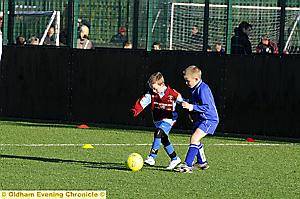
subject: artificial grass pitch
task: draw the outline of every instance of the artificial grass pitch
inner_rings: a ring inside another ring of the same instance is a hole
[[[133,130],[100,128],[80,129],[70,125],[63,125],[41,124],[18,122],[0,122],[0,190],[106,190],[108,198],[234,198],[298,198],[300,191],[300,144],[281,142],[276,142],[256,140],[256,142],[250,143],[240,138],[229,138],[212,136],[204,138],[205,151],[211,167],[205,171],[195,171],[191,174],[185,174],[168,171],[164,169],[170,162],[162,147],[159,152],[155,167],[144,166],[139,172],[132,172],[126,168],[125,162],[129,154],[135,152],[141,154],[145,159],[150,149],[154,132],[148,131],[137,131]],[[171,139],[180,158],[184,160],[187,151],[189,135],[171,133]],[[91,144],[94,148],[82,149],[83,144]]]

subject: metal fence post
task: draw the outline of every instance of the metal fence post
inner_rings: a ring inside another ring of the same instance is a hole
[[[133,32],[132,37],[133,43],[132,41],[133,45],[133,49],[137,49],[138,45],[138,28],[139,12],[139,0],[134,0],[134,5],[133,22]]]
[[[14,22],[15,6],[15,0],[9,0],[8,3],[8,10],[9,12],[7,26],[7,34],[8,44],[12,44],[14,43],[14,39],[13,36],[14,38],[13,32],[14,34]]]
[[[4,0],[3,3],[3,9],[2,7],[3,13],[3,20],[4,20],[2,25],[3,29],[3,35],[2,33],[3,39],[2,41],[4,46],[5,45],[8,43],[8,13],[7,15],[8,11],[8,1],[6,1]]]
[[[77,23],[78,25],[78,10],[79,0],[68,0],[68,21],[67,19],[68,26],[68,30],[67,45],[72,48],[76,48],[77,44],[78,30]]]
[[[74,5],[73,12],[73,20],[74,18],[73,23],[73,48],[76,48],[77,46],[78,31],[78,27],[77,26],[78,22],[79,6],[79,0],[73,0],[74,2],[73,7]]]
[[[73,2],[74,4],[73,0],[68,0],[68,11],[67,18],[68,16],[67,23],[68,24],[67,31],[67,35],[68,33],[67,40],[67,46],[71,47],[72,49],[73,45],[73,18],[74,14],[73,7]]]
[[[152,30],[153,20],[153,8],[154,8],[153,4],[153,0],[148,0],[147,13],[148,17],[147,22],[147,51],[151,51],[151,47],[153,42],[152,39],[153,41],[153,34]]]
[[[230,54],[231,50],[231,43],[232,27],[232,0],[227,0],[227,18],[226,35],[226,53],[229,54]]]
[[[279,43],[279,53],[283,53],[284,46],[284,42],[286,41],[284,41],[285,25],[285,20],[286,10],[285,12],[286,6],[286,0],[279,0],[278,3],[281,8],[280,13],[280,26]]]
[[[204,15],[203,33],[203,51],[206,52],[208,47],[208,43],[209,29],[209,0],[205,0]]]

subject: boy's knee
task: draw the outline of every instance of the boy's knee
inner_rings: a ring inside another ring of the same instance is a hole
[[[190,144],[198,144],[196,145],[200,144],[201,139],[207,135],[208,134],[204,133],[204,131],[198,128],[197,128],[193,134],[190,140]]]
[[[163,136],[163,134],[165,134],[163,130],[158,128],[158,130],[157,128],[154,134],[154,137],[157,138],[162,138]]]
[[[169,146],[170,144],[170,140],[169,142],[168,134],[167,136],[164,132],[162,135],[162,144],[165,146]]]
[[[200,144],[200,140],[196,139],[191,139],[190,142],[190,144],[199,145]]]

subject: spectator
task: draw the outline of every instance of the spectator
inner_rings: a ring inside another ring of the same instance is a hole
[[[80,27],[83,25],[87,26],[90,30],[91,26],[91,25],[89,21],[83,18],[78,18],[78,25],[77,23],[78,27],[78,31],[80,32]]]
[[[231,54],[236,54],[247,55],[252,54],[251,43],[249,39],[249,36],[252,29],[252,25],[247,22],[244,21],[240,23],[239,26],[234,29],[234,31],[235,35],[231,38]]]
[[[32,36],[29,40],[29,44],[32,45],[39,45],[39,38],[35,37],[37,36]]]
[[[222,49],[222,44],[219,42],[218,41],[215,45],[215,50],[217,53],[224,54],[225,53],[225,49],[223,47]]]
[[[55,34],[55,27],[53,26],[51,26],[48,31],[43,44],[46,45],[56,45],[55,37],[54,32]]]
[[[201,46],[201,35],[199,31],[199,29],[197,25],[195,25],[192,27],[191,34],[191,43],[190,41],[192,48],[192,50],[200,50]]]
[[[82,49],[90,49],[94,48],[93,44],[89,39],[88,34],[89,36],[89,28],[87,26],[83,25],[82,25],[80,29],[79,37],[77,41],[77,48]]]
[[[126,49],[132,49],[132,43],[130,41],[126,41],[128,42],[125,42],[123,48]]]
[[[265,36],[262,36],[260,43],[257,45],[256,50],[257,53],[266,54],[278,54],[278,48],[276,43],[271,40],[270,39],[267,35],[263,35]]]
[[[78,34],[78,39],[80,36],[81,28],[82,26],[86,26],[90,32],[91,28],[91,25],[89,21],[81,17],[82,18],[78,18],[77,28]],[[67,34],[65,36],[67,39]],[[85,27],[84,28],[85,30]]]
[[[212,50],[211,46],[208,45],[206,51],[208,52],[212,52]]]
[[[158,42],[153,42],[152,46],[152,50],[161,50],[161,44]]]
[[[26,41],[24,37],[20,35],[20,37],[19,35],[16,39],[16,45],[20,46],[24,46],[26,43]]]
[[[64,29],[60,32],[59,37],[59,45],[62,46],[66,46],[67,44],[67,31]]]
[[[127,42],[128,40],[126,33],[126,28],[123,26],[121,26],[118,31],[118,33],[111,38],[110,42],[112,43],[119,44],[123,44]]]

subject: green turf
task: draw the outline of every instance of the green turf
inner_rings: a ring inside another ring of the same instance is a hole
[[[169,160],[164,151],[160,150],[156,167],[144,167],[138,172],[132,172],[127,170],[123,163],[131,152],[138,152],[145,158],[151,146],[97,146],[93,149],[83,149],[79,146],[54,146],[50,147],[14,146],[0,145],[0,190],[106,190],[109,198],[206,198],[299,198],[300,188],[300,145],[280,142],[278,146],[245,146],[215,145],[220,143],[229,144],[247,143],[242,138],[236,139],[212,136],[204,139],[206,155],[210,163],[210,168],[206,171],[195,171],[191,174],[182,174],[164,170]],[[97,144],[114,144],[121,143],[142,144],[146,143],[151,144],[152,140],[152,132],[114,129],[104,129],[96,128],[87,130],[77,129],[73,126],[59,125],[36,124],[17,122],[0,122],[0,144],[82,144],[86,143]],[[188,135],[171,134],[171,140],[176,144],[187,144],[189,139]],[[178,154],[183,160],[187,150],[187,146],[174,146]],[[254,143],[273,143],[275,142],[257,141]]]

